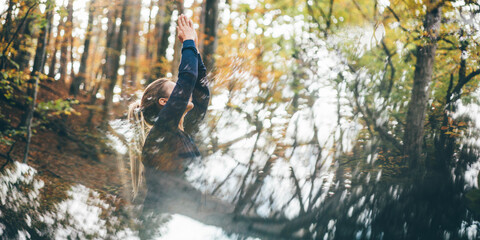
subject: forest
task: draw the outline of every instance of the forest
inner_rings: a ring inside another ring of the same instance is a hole
[[[188,184],[179,192],[172,193],[173,200],[165,204],[170,211],[160,216],[158,222],[148,223],[154,239],[480,239],[480,0],[109,0],[0,0],[0,239],[147,239],[139,230],[147,225],[140,217],[148,189],[145,182],[134,183],[133,171],[143,168],[130,162],[139,135],[149,133],[138,129],[127,114],[130,104],[141,99],[145,87],[160,77],[177,81],[182,54],[182,42],[177,36],[177,21],[181,13],[191,19],[198,36],[197,49],[207,69],[207,82],[211,97],[206,115],[193,138],[202,157],[189,165],[184,177]]]

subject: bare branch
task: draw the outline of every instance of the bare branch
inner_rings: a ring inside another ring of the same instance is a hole
[[[370,21],[370,20],[362,10],[360,5],[358,4],[356,0],[352,0],[352,1],[357,9],[357,11],[358,9],[364,19],[368,21]]]
[[[235,170],[240,164],[238,162],[237,164],[230,172],[222,182],[218,185],[217,186],[212,192],[211,195],[215,195],[216,192],[225,184],[228,179],[230,179],[231,175],[233,174]]]
[[[392,62],[392,58],[395,53],[392,54],[386,45],[384,40],[383,38],[381,42],[382,48],[387,56],[387,62],[389,67],[390,65],[390,70],[391,70],[389,78],[389,84],[387,90],[387,94],[384,96],[387,98],[389,97],[393,87],[395,74],[396,70]]]
[[[362,107],[362,106],[358,100],[359,96],[358,89],[359,80],[358,82],[357,80],[354,86],[354,101],[356,106],[362,115],[367,124],[369,128],[372,127],[374,128],[372,129],[379,133],[379,136],[383,139],[389,142],[400,151],[401,151],[403,147],[402,146],[398,140],[390,134],[388,132],[384,127],[380,126],[374,122],[374,118],[373,114],[369,108],[364,104],[366,106]]]
[[[469,81],[476,76],[480,74],[480,67],[479,69],[475,69],[477,70],[471,72],[471,73],[466,76],[465,81],[467,82]]]
[[[401,25],[401,21],[397,14],[394,11],[390,6],[387,6],[387,9],[392,13],[394,17],[399,23],[399,27],[403,30],[408,33],[412,32]]]
[[[301,215],[305,213],[305,208],[303,202],[302,194],[301,193],[301,189],[298,180],[295,175],[293,167],[290,167],[291,175],[291,176],[294,181],[296,189],[296,195],[297,195],[300,206]]]
[[[217,148],[220,149],[227,148],[236,143],[244,139],[249,138],[256,134],[257,132],[257,130],[253,130],[248,133],[244,135],[234,139],[222,144],[218,145]]]

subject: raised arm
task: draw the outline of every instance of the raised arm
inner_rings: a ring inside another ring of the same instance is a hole
[[[191,134],[198,131],[198,126],[203,119],[206,113],[208,106],[210,98],[210,93],[207,85],[208,81],[206,77],[206,68],[201,58],[200,54],[198,54],[198,75],[193,92],[192,97],[192,101],[195,107],[190,111],[188,112],[185,118],[185,132]]]
[[[183,42],[181,62],[179,68],[178,80],[167,102],[160,112],[159,112],[157,120],[155,122],[154,127],[165,127],[178,128],[179,122],[185,111],[194,88],[198,75],[198,68],[197,51],[193,40],[186,40]]]

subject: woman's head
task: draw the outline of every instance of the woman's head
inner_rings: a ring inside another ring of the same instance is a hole
[[[158,114],[163,107],[167,102],[176,84],[176,83],[168,79],[162,78],[154,81],[148,85],[143,94],[141,101],[141,107],[143,115],[145,120],[148,124],[153,125]],[[190,99],[186,111],[193,109],[193,104]]]

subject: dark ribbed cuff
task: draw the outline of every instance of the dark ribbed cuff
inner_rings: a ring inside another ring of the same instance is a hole
[[[186,40],[183,42],[183,46],[182,51],[183,53],[183,50],[188,49],[193,49],[196,54],[198,54],[198,52],[196,48],[194,40],[192,40],[188,39],[190,40]]]

